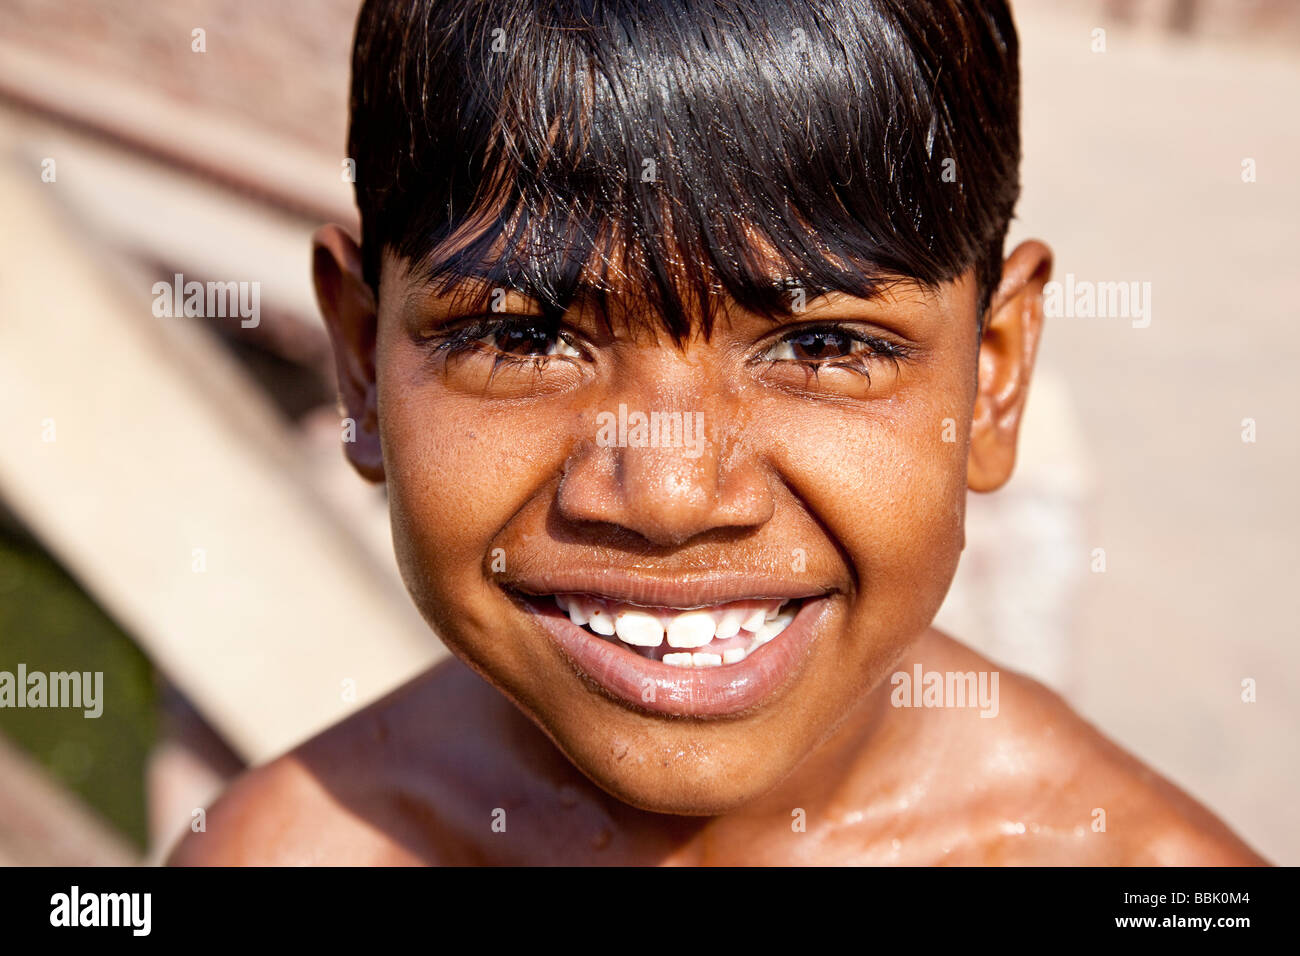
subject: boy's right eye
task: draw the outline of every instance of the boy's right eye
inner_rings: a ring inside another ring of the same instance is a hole
[[[534,321],[520,324],[507,324],[488,333],[479,340],[505,354],[535,357],[566,356],[571,357],[581,357],[581,352],[574,347],[558,329]]]
[[[551,358],[582,358],[583,354],[573,336],[555,325],[535,316],[512,316],[506,315],[480,318],[427,337],[437,351],[454,354],[479,351],[502,360],[544,361]]]

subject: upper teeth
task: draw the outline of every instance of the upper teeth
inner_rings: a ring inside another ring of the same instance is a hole
[[[691,648],[702,647],[714,639],[717,622],[711,612],[699,610],[677,615],[671,620],[667,630],[667,640],[669,645],[676,648]]]
[[[588,615],[587,625],[598,634],[605,636],[612,636],[616,630],[615,619],[601,608],[594,608]]]
[[[621,641],[637,646],[656,647],[662,643],[664,636],[664,625],[651,614],[640,611],[629,611],[618,614],[615,620],[615,631]]]
[[[617,638],[624,643],[635,647],[654,648],[662,646],[666,638],[668,647],[692,651],[705,647],[715,640],[725,641],[738,635],[743,630],[752,634],[748,644],[692,653],[666,653],[661,659],[667,664],[681,666],[716,666],[738,662],[755,649],[781,633],[793,620],[797,609],[780,599],[736,602],[711,608],[678,611],[670,608],[647,608],[579,595],[555,595],[556,602],[575,625],[585,626],[598,635]]]
[[[717,619],[716,628],[716,637],[721,638],[729,638],[734,636],[740,631],[742,622],[746,615],[743,608],[731,608],[722,612]]]

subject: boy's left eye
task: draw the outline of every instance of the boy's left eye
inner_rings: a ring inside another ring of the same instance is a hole
[[[847,357],[855,351],[854,345],[863,345],[840,330],[812,330],[797,333],[783,339],[765,353],[764,358],[770,360],[814,361]]]
[[[866,357],[874,354],[895,355],[900,351],[889,342],[854,333],[842,328],[830,327],[798,330],[787,335],[765,351],[761,357],[764,361],[830,362],[855,357]]]

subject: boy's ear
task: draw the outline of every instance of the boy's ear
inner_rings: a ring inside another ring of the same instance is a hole
[[[1045,244],[1031,239],[1019,245],[1005,261],[1001,281],[992,298],[980,345],[977,393],[973,416],[968,466],[968,487],[975,491],[994,491],[1007,481],[1014,467],[1018,432],[1043,322],[1043,289],[1051,274],[1052,252]]]
[[[378,425],[375,352],[377,335],[377,312],[375,296],[364,278],[360,250],[353,238],[339,225],[326,225],[317,230],[313,237],[313,275],[317,299],[330,337],[335,357],[340,397],[345,413],[356,425],[344,431],[344,452],[354,468],[369,481],[383,482],[384,472]]]

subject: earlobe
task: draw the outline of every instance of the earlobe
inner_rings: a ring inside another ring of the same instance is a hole
[[[360,250],[353,238],[339,225],[326,225],[313,235],[313,275],[317,299],[333,347],[340,400],[346,416],[352,420],[343,430],[345,454],[355,469],[368,480],[379,482],[385,480],[378,426],[376,372],[377,310],[375,296],[364,277]]]
[[[992,299],[982,335],[978,367],[978,381],[968,464],[968,487],[975,491],[994,491],[1009,479],[1014,467],[1018,434],[1043,322],[1042,291],[1051,274],[1052,254],[1047,245],[1032,239],[1019,245],[1005,261],[1001,282]]]

